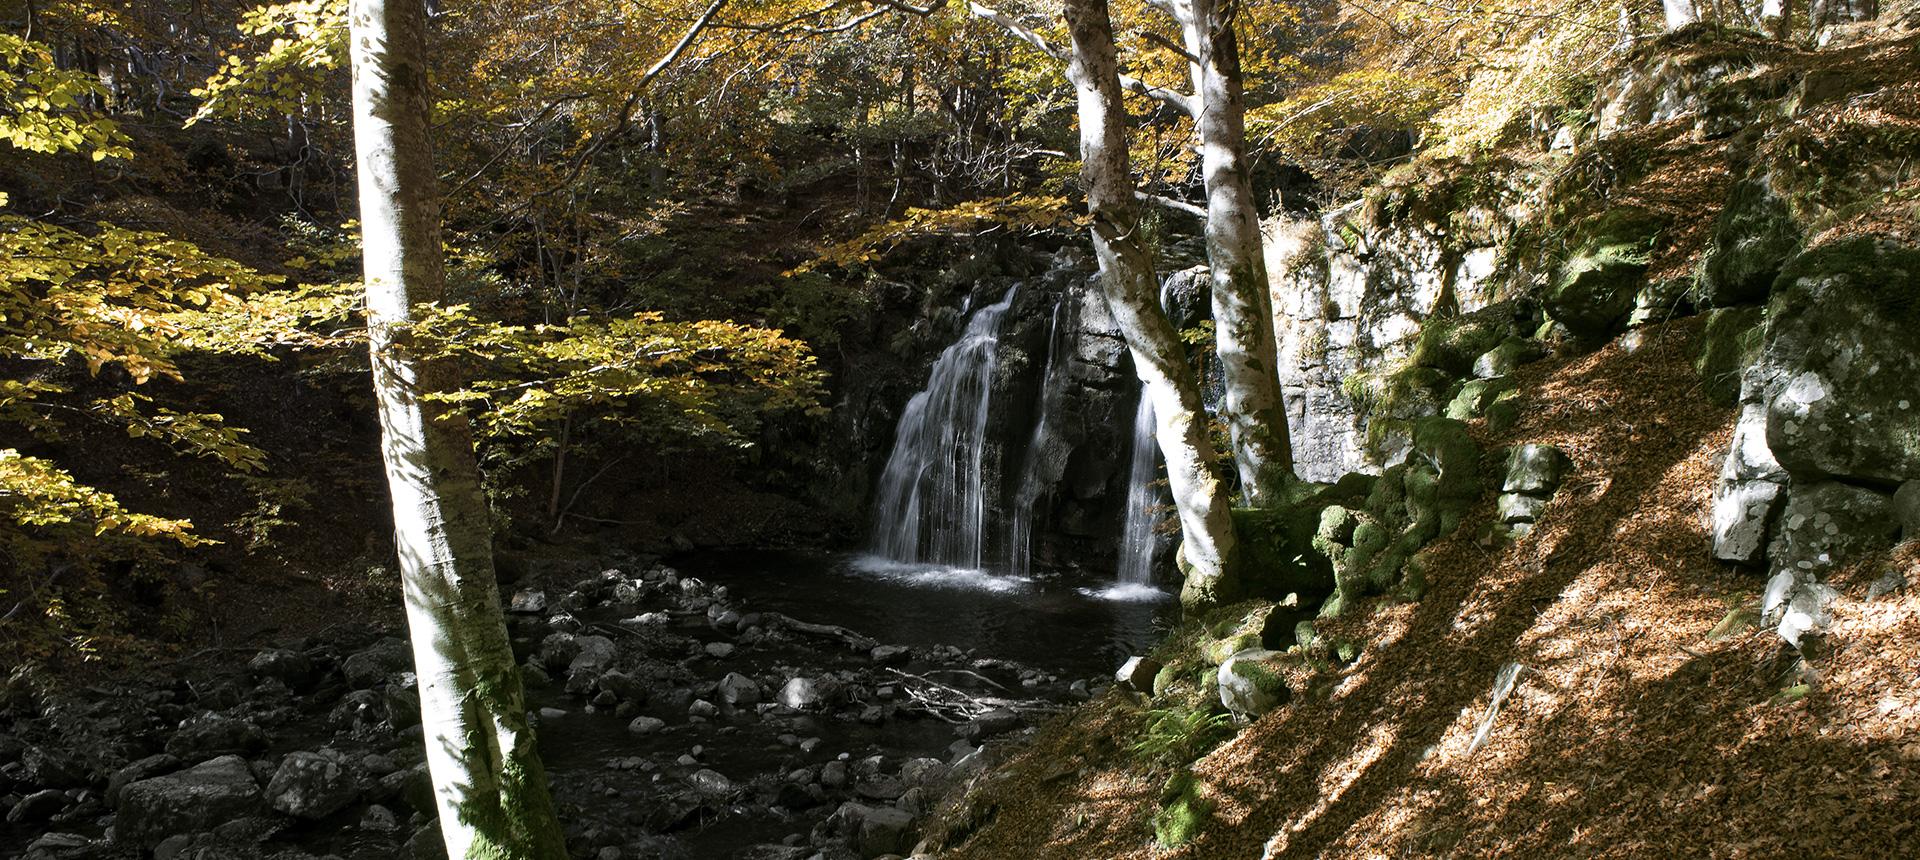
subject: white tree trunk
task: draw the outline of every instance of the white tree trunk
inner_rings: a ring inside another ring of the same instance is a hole
[[[1186,576],[1181,597],[1184,604],[1195,607],[1234,599],[1236,588],[1233,572],[1235,541],[1227,494],[1210,467],[1214,452],[1208,436],[1203,400],[1176,331],[1161,309],[1151,259],[1138,238],[1138,216],[1126,142],[1116,55],[1106,0],[1064,0],[1072,46],[1068,75],[1076,89],[1084,181],[1092,222],[1092,240],[1101,269],[1100,282],[1112,312],[1127,341],[1146,395],[1151,401],[1156,416],[1156,437],[1167,465],[1171,490],[1184,534],[1181,555]]]
[[[1231,432],[1235,465],[1246,501],[1255,507],[1277,503],[1294,474],[1284,401],[1278,375],[1277,343],[1257,205],[1252,192],[1246,148],[1242,78],[1234,29],[1223,3],[1212,0],[1181,0],[1172,8],[1183,30],[1194,85],[1193,114],[1207,199],[1206,238],[1212,281],[1212,305],[1216,331],[1216,349],[1222,365],[1226,396],[1220,410]]]
[[[412,356],[403,336],[413,304],[441,299],[444,289],[438,198],[430,144],[423,0],[352,0],[350,16],[354,120],[368,324],[373,377],[383,435],[382,448],[394,515],[396,545],[419,687],[426,751],[444,838],[450,858],[558,858],[566,855],[525,711],[521,682],[509,645],[493,572],[490,527],[467,423],[455,416],[436,421],[447,408],[421,400],[423,393],[452,387],[452,368]]]
[[[1665,22],[1665,29],[1671,31],[1695,22],[1699,20],[1699,11],[1695,0],[1662,0]]]

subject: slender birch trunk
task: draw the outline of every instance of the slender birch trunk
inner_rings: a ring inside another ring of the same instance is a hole
[[[1700,14],[1696,0],[1662,0],[1665,30],[1670,31],[1675,30],[1700,20]]]
[[[450,857],[542,860],[566,856],[525,710],[522,687],[509,645],[493,572],[490,526],[467,424],[420,395],[453,387],[454,368],[412,355],[403,332],[413,304],[438,300],[445,292],[438,194],[430,144],[425,39],[426,17],[422,0],[352,0],[350,18],[354,121],[369,336],[402,583],[418,679],[426,747],[442,833]]]
[[[1156,418],[1156,437],[1168,467],[1169,481],[1183,531],[1182,561],[1185,577],[1181,597],[1183,604],[1194,607],[1232,600],[1237,589],[1234,577],[1235,541],[1227,493],[1211,469],[1213,450],[1207,431],[1203,400],[1176,331],[1161,309],[1151,258],[1139,239],[1137,209],[1126,143],[1116,54],[1106,0],[1064,0],[1072,46],[1068,72],[1077,94],[1083,181],[1093,222],[1090,235],[1101,268],[1100,282],[1112,312],[1127,341],[1146,395],[1151,400]]]
[[[1220,411],[1231,431],[1235,464],[1246,503],[1257,507],[1278,503],[1294,472],[1284,401],[1279,380],[1275,328],[1258,211],[1251,187],[1246,149],[1243,86],[1230,4],[1218,0],[1182,0],[1172,7],[1184,34],[1194,87],[1192,109],[1207,201],[1205,231],[1212,282],[1212,305],[1216,331],[1216,349],[1222,365],[1226,398]]]

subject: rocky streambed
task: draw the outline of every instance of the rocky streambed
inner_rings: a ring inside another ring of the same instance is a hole
[[[510,591],[509,624],[540,726],[541,744],[572,856],[597,858],[865,858],[911,852],[919,823],[943,797],[1049,714],[1097,693],[1121,658],[1150,639],[1157,605],[1110,602],[1055,581],[857,564],[818,556],[739,554],[685,560],[679,568],[631,558],[597,564]],[[272,648],[219,651],[110,685],[71,689],[52,679],[15,676],[0,703],[0,855],[39,858],[379,858],[441,855],[424,763],[414,678],[404,632],[343,625],[325,635]]]

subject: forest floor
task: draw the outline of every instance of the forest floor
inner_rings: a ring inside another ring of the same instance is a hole
[[[1920,854],[1920,833],[1911,815],[1920,794],[1920,598],[1909,590],[1867,600],[1869,584],[1893,565],[1920,577],[1920,545],[1908,544],[1836,578],[1835,623],[1813,658],[1803,661],[1768,630],[1753,627],[1763,577],[1711,560],[1706,515],[1734,412],[1708,404],[1689,361],[1701,322],[1697,318],[1644,329],[1632,351],[1618,342],[1592,354],[1552,358],[1521,370],[1522,419],[1504,434],[1473,425],[1484,451],[1525,442],[1554,443],[1571,456],[1576,468],[1530,536],[1503,546],[1478,539],[1496,517],[1490,492],[1454,534],[1428,550],[1430,590],[1419,603],[1389,603],[1322,626],[1322,633],[1365,643],[1357,661],[1293,685],[1308,690],[1195,763],[1193,770],[1214,809],[1194,842],[1173,850],[1156,848],[1151,824],[1166,777],[1128,751],[1140,727],[1140,707],[1117,690],[1042,730],[1034,745],[949,814],[978,828],[950,857],[1650,857],[1894,857]],[[1498,672],[1509,661],[1524,666],[1483,747],[1472,749]]]

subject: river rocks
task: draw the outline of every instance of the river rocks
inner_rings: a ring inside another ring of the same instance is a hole
[[[303,689],[314,679],[315,667],[312,660],[304,654],[284,649],[264,649],[249,661],[248,668],[251,675],[256,678],[277,680],[293,690]]]
[[[1016,730],[1022,726],[1024,721],[1018,713],[1006,708],[997,708],[980,714],[958,729],[959,733],[965,738],[975,743]]]
[[[342,665],[342,673],[351,689],[368,689],[386,680],[389,675],[403,671],[411,671],[413,667],[410,647],[405,640],[394,637],[384,637],[367,648],[346,658]]]
[[[711,797],[726,797],[732,795],[736,790],[734,783],[724,775],[711,769],[700,769],[687,777],[688,784],[698,793]]]
[[[201,761],[217,756],[236,753],[251,753],[265,749],[268,743],[267,735],[262,729],[247,720],[216,713],[204,713],[185,721],[167,743],[167,752],[184,760]]]
[[[51,819],[68,805],[68,797],[64,791],[57,789],[44,789],[32,793],[20,799],[6,815],[4,820],[13,824],[39,824]]]
[[[513,593],[506,611],[513,614],[533,615],[545,612],[548,605],[547,595],[544,591],[536,590],[524,590]]]
[[[294,752],[284,758],[265,790],[265,798],[273,809],[298,818],[319,819],[338,811],[356,798],[358,789],[352,777],[333,757],[313,752]]]
[[[1249,649],[1233,655],[1220,665],[1217,674],[1219,700],[1228,710],[1243,717],[1256,718],[1269,712],[1290,700],[1291,693],[1281,672],[1283,653],[1262,649]]]
[[[1115,674],[1115,680],[1124,688],[1138,694],[1151,694],[1155,677],[1161,670],[1162,664],[1150,658],[1138,656],[1129,657]]]
[[[121,793],[126,785],[142,780],[179,769],[182,763],[177,757],[166,754],[158,754],[137,760],[121,768],[113,773],[109,780],[105,795],[108,804],[117,805]]]
[[[210,830],[216,824],[252,814],[261,807],[261,789],[245,760],[236,755],[227,755],[201,764],[185,771],[131,783],[122,790],[117,810],[116,835],[120,840],[150,848],[171,835]]]
[[[611,639],[603,636],[588,635],[574,637],[574,643],[577,647],[577,652],[567,665],[567,671],[569,679],[579,675],[596,676],[607,667],[617,654],[617,648]]]
[[[647,716],[638,716],[628,723],[628,733],[638,736],[645,736],[655,734],[662,730],[666,725],[665,721],[655,717]]]
[[[797,677],[788,680],[782,687],[776,697],[776,702],[785,707],[796,710],[808,710],[823,707],[830,696],[826,685],[811,678]]]
[[[724,703],[731,705],[751,705],[760,701],[763,695],[760,685],[751,679],[737,672],[729,672],[719,683],[717,694]]]

